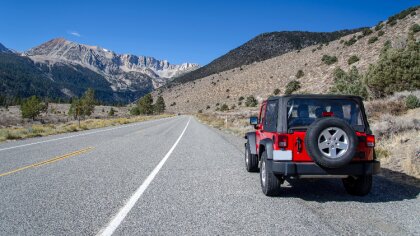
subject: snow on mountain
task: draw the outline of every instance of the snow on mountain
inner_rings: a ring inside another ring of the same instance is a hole
[[[36,62],[49,64],[53,64],[58,62],[65,63],[79,64],[105,76],[108,81],[112,83],[112,88],[115,90],[135,89],[129,86],[138,77],[142,79],[146,76],[152,80],[155,89],[163,85],[170,79],[199,68],[199,64],[187,63],[177,65],[173,65],[165,60],[158,60],[152,57],[144,56],[139,56],[128,54],[118,54],[110,50],[102,48],[98,46],[90,46],[69,41],[63,38],[56,38],[29,50],[23,54]],[[128,72],[131,76],[126,76]]]

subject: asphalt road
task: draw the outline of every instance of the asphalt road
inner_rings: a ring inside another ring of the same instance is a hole
[[[375,177],[373,192],[365,197],[354,197],[346,194],[339,180],[303,180],[285,183],[281,197],[264,197],[260,189],[258,173],[250,174],[245,171],[243,160],[243,140],[226,134],[201,124],[192,117],[180,116],[171,118],[121,126],[0,144],[0,235],[94,235],[98,234],[131,235],[326,235],[377,235],[420,235],[420,189],[414,186],[398,183],[383,177]]]

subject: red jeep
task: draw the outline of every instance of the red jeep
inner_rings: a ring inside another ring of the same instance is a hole
[[[349,194],[363,196],[370,192],[372,185],[372,175],[377,173],[380,168],[380,163],[376,161],[374,151],[375,139],[369,127],[363,105],[362,98],[355,96],[327,95],[289,95],[291,96],[271,97],[262,103],[259,117],[250,117],[250,124],[255,126],[256,131],[247,133],[245,137],[247,141],[245,145],[245,158],[246,170],[250,172],[256,172],[260,169],[260,180],[263,193],[268,196],[278,195],[282,183],[289,178],[323,178],[328,177],[341,178],[345,189]]]

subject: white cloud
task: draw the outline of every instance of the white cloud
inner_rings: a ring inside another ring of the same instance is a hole
[[[75,31],[68,31],[67,33],[74,36],[79,37],[81,37],[81,34]]]

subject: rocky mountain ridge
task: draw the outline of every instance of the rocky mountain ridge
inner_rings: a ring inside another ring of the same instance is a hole
[[[58,62],[63,63],[68,63],[79,64],[105,76],[113,85],[113,90],[130,89],[131,82],[127,80],[127,73],[135,76],[136,74],[143,78],[147,76],[152,79],[154,88],[158,88],[164,84],[170,79],[174,77],[198,68],[199,64],[190,63],[186,63],[178,65],[172,65],[166,60],[158,60],[152,57],[144,56],[139,56],[128,54],[119,54],[104,48],[97,46],[90,46],[69,41],[63,38],[56,38],[31,49],[22,54],[27,56],[38,63],[53,64]]]

